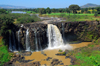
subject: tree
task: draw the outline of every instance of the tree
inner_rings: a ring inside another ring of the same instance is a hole
[[[94,16],[97,17],[98,15],[98,13],[95,13]]]
[[[2,9],[0,9],[0,14],[1,14],[5,13],[6,15],[6,10]]]
[[[100,14],[100,7],[95,8],[97,9],[97,13]]]
[[[60,13],[67,11],[65,9],[61,8],[59,10]]]
[[[70,9],[66,8],[66,12],[69,13],[69,17],[70,15]]]
[[[85,12],[87,13],[88,9],[89,8],[85,8]]]
[[[66,12],[69,13],[70,13],[70,11],[67,7],[66,9]]]
[[[71,5],[70,4],[69,9],[73,11],[73,13],[77,13],[77,10],[80,10],[80,7],[77,5]]]
[[[46,9],[46,13],[50,14],[51,12],[50,8],[49,7]]]
[[[91,14],[90,10],[89,12],[88,10],[87,13]]]
[[[56,9],[54,8],[50,10],[55,13],[56,11]]]
[[[40,14],[46,14],[46,10],[44,8],[40,8],[39,11]]]

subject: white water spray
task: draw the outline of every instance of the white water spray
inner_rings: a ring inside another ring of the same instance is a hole
[[[20,50],[20,38],[19,33],[21,32],[19,28],[18,35],[18,50]]]
[[[29,29],[27,29],[26,34],[26,51],[30,51],[29,39]]]
[[[61,33],[60,32],[56,25],[50,24],[48,24],[48,28],[47,32],[48,34],[48,38],[49,44],[48,45],[48,49],[62,49],[63,50],[72,48],[71,47],[71,46],[67,44],[65,45],[64,45]]]
[[[37,37],[37,32],[35,30],[34,34],[35,32],[35,39],[36,51],[38,51],[38,46],[37,42],[38,44]]]

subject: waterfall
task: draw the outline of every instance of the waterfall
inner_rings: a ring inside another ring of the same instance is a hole
[[[56,25],[50,24],[48,24],[48,31],[47,29],[48,34],[49,46],[48,47],[50,48],[60,46],[60,45],[64,45],[62,37],[60,32]]]
[[[64,24],[62,22],[62,34],[63,40],[65,40],[64,35],[65,37],[64,32],[65,28],[64,30]],[[65,44],[65,41],[64,42]]]
[[[37,42],[38,44],[37,37],[37,32],[35,30],[34,34],[35,32],[35,39],[36,51],[38,51],[38,46]]]
[[[20,38],[19,33],[21,32],[19,28],[18,35],[18,49],[20,52]]]
[[[66,50],[64,49],[73,49],[71,48],[73,47],[68,44],[65,45],[63,42],[62,36],[59,30],[56,25],[50,24],[48,24],[47,34],[48,32],[47,37],[48,35],[48,42],[49,42],[47,50],[48,49],[60,49],[64,51]]]
[[[12,47],[11,38],[11,34],[9,32],[9,50],[12,51]]]
[[[40,40],[40,36],[39,39],[38,37],[39,41],[40,50],[42,50],[41,41]]]
[[[30,51],[29,39],[29,29],[27,29],[26,34],[26,51]]]
[[[12,30],[13,40],[13,50],[16,51],[16,47],[15,36],[13,31]]]

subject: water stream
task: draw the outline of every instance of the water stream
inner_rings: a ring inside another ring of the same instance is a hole
[[[12,30],[13,40],[13,50],[16,51],[17,50],[16,47],[15,36],[13,31]]]
[[[20,30],[19,28],[18,35],[18,50],[20,51],[21,50],[20,47],[20,36],[19,35],[21,31]]]
[[[11,38],[11,34],[9,32],[9,50],[12,51],[12,47]]]
[[[35,32],[35,39],[36,51],[38,51],[38,43],[37,36],[37,32],[35,30],[34,34]]]
[[[50,48],[55,47],[57,47],[61,45],[64,45],[61,33],[60,32],[56,25],[48,24],[48,37],[49,43],[48,47]]]
[[[29,40],[29,29],[27,29],[26,34],[26,51],[30,51],[30,47]]]

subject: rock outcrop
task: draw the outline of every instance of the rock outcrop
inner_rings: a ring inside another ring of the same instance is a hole
[[[65,42],[68,41],[66,42],[71,41],[78,41],[76,40],[81,41],[92,41],[93,39],[97,39],[100,35],[100,22],[95,21],[91,22],[87,22],[86,21],[82,22],[53,22],[48,24],[53,24],[57,26],[62,34],[63,38]],[[36,43],[39,51],[40,50],[46,48],[48,43],[47,30],[47,24],[39,23],[35,23],[31,24],[22,24],[24,25],[19,28],[20,32],[19,37],[20,35],[20,43],[23,51],[24,50],[26,49],[26,30],[29,29],[29,41],[30,47],[32,51],[36,50]],[[18,31],[16,31],[16,41],[18,41],[17,37],[18,35]],[[41,48],[40,46],[41,44]]]

